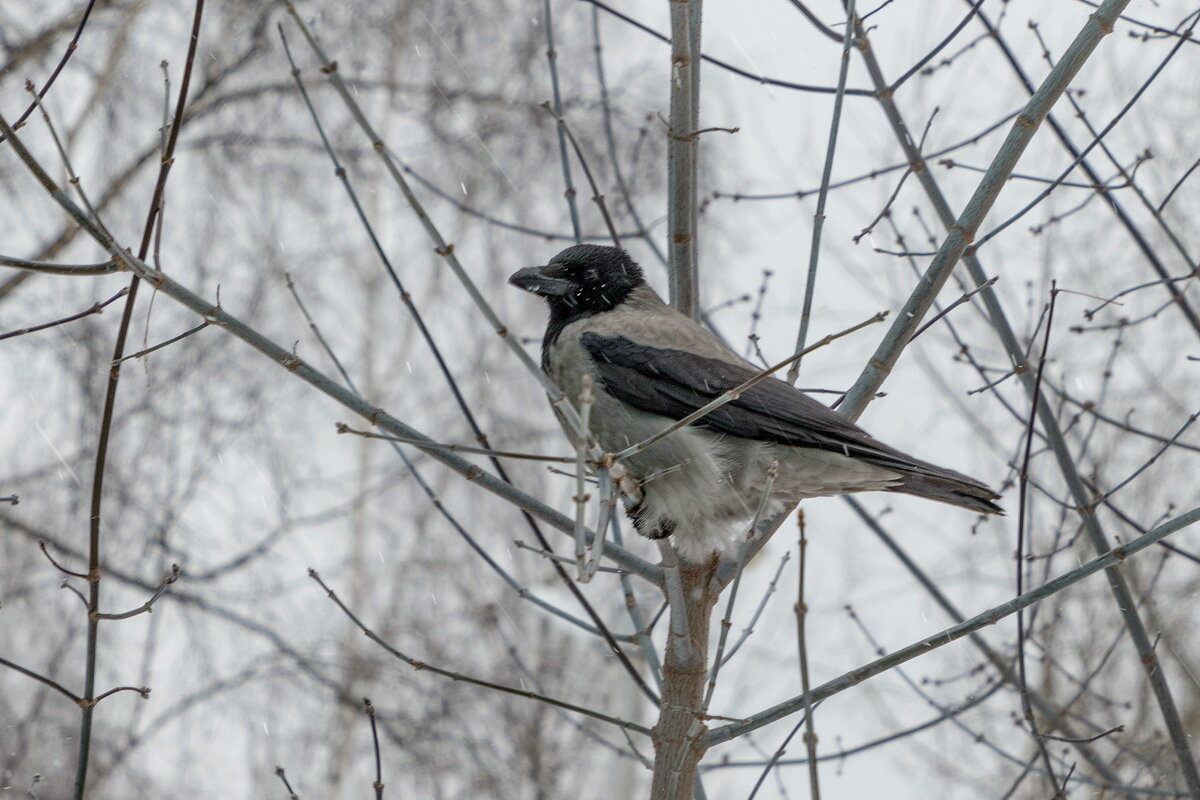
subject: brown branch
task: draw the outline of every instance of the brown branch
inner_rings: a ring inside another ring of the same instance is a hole
[[[369,698],[363,697],[363,710],[369,719],[371,728],[376,772],[376,776],[373,786],[376,796],[376,800],[382,800],[384,785],[382,781],[381,755],[376,720],[376,711]]]
[[[96,303],[87,310],[56,320],[38,325],[15,330],[0,334],[0,341],[16,337],[62,325],[93,315],[102,313],[104,308],[129,293],[129,288],[125,287],[107,300]]]
[[[53,680],[4,658],[0,657],[0,664],[35,680],[51,688],[70,699],[77,704],[82,703],[82,699],[71,692]]]
[[[59,564],[49,552],[47,548],[44,540],[39,540],[38,544],[40,549],[50,562],[56,568],[61,572],[69,576],[84,579],[88,577],[85,573],[75,572],[66,568]]]
[[[1019,477],[1019,487],[1016,574],[1016,594],[1021,596],[1024,586],[1025,558],[1025,545],[1027,533],[1027,493],[1029,481],[1029,467],[1031,460],[1038,405],[1042,395],[1042,378],[1049,346],[1057,291],[1056,284],[1052,282],[1044,336],[1032,392],[1032,396],[1025,434],[1024,454]],[[1019,691],[1023,715],[1033,736],[1046,771],[1046,776],[1055,792],[1055,797],[1061,797],[1065,791],[1065,781],[1060,787],[1043,737],[1040,732],[1030,700],[1027,678],[1025,646],[1026,635],[1024,611],[1019,609],[1016,615],[1017,635]]]
[[[614,246],[621,247],[620,238],[605,201],[605,197],[600,191],[592,172],[580,145],[563,116],[551,106],[548,101],[540,106],[554,117],[559,127],[564,133],[571,145],[578,159],[593,192],[592,199],[597,205],[607,227]]]
[[[97,655],[100,591],[100,540],[101,508],[108,444],[111,431],[122,357],[140,282],[136,274],[132,277],[111,361],[117,363],[110,368],[101,419],[90,506],[88,576],[89,586],[87,636],[85,663],[84,700],[90,704],[82,708],[73,800],[84,800],[91,742]],[[196,0],[191,33],[173,124],[162,158],[158,178],[151,201],[138,254],[138,260],[144,260],[148,250],[156,217],[160,210],[182,119],[196,53],[205,0]],[[20,153],[24,148],[12,137],[12,145]]]
[[[59,61],[36,95],[39,100],[45,96],[76,50],[81,37],[97,0],[89,0],[72,38]],[[14,130],[19,129],[36,107],[38,102],[34,101],[29,105],[12,126]],[[7,138],[0,133],[0,144]]]
[[[640,725],[531,691],[496,683],[438,667],[411,657],[391,645],[362,622],[357,616],[321,578],[316,570],[309,568],[308,575],[324,590],[330,599],[365,636],[389,653],[419,671],[427,671],[440,676],[504,693],[527,698],[607,722],[616,726],[650,736],[650,730]]]
[[[209,326],[211,322],[206,320],[198,325],[178,335],[153,346],[144,349],[135,353],[123,357],[117,361],[113,362],[114,367],[129,360],[141,358],[149,354],[173,344],[198,332]]]
[[[275,773],[282,781],[289,796],[289,800],[299,800],[298,794],[297,796],[286,776],[285,769],[281,766],[276,766]]]
[[[118,620],[127,619],[145,613],[150,613],[156,601],[161,597],[168,587],[179,579],[181,572],[178,564],[172,564],[171,571],[160,583],[152,595],[145,603],[130,611],[119,613],[97,613],[95,618],[106,620]]]

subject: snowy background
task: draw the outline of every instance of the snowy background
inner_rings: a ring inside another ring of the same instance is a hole
[[[286,797],[274,767],[281,764],[299,797],[369,796],[375,760],[360,697],[377,707],[387,797],[607,798],[645,796],[649,777],[617,729],[543,705],[413,671],[364,638],[306,574],[311,566],[378,634],[421,661],[566,700],[649,726],[657,714],[599,640],[520,597],[465,543],[387,444],[336,434],[335,423],[366,424],[215,327],[123,366],[103,491],[101,607],[116,612],[142,604],[175,562],[184,572],[150,613],[100,626],[97,687],[152,686],[150,699],[118,693],[96,707],[89,797]],[[165,272],[331,375],[336,373],[288,289],[286,275],[365,398],[439,441],[475,443],[434,360],[354,213],[292,78],[275,23],[281,23],[316,109],[380,240],[494,447],[569,455],[542,391],[467,300],[282,6],[227,0],[206,7],[189,105],[168,187],[157,262]],[[1081,473],[1106,492],[1163,451],[1099,513],[1111,538],[1124,540],[1198,503],[1197,432],[1164,446],[1200,405],[1200,336],[1129,233],[1134,228],[1194,307],[1200,175],[1180,182],[1199,158],[1200,48],[1187,42],[1089,159],[1131,222],[1124,226],[1081,171],[977,253],[1018,335],[1037,352],[1052,279],[1060,293],[1044,383]],[[504,285],[515,268],[543,263],[572,240],[554,121],[539,105],[551,97],[543,3],[415,2],[298,5],[447,240],[507,325],[536,353],[545,316],[541,301]],[[78,691],[83,679],[86,614],[36,542],[70,570],[84,570],[100,413],[123,300],[96,316],[0,343],[0,495],[19,494],[20,505],[0,504],[0,655]],[[733,347],[752,356],[751,332],[771,364],[792,353],[834,96],[768,85],[704,64],[700,125],[733,129],[701,137],[699,256],[702,306]],[[857,499],[967,617],[1015,595],[1016,482],[1030,401],[1014,378],[978,392],[1011,365],[977,302],[938,323],[909,348],[859,423],[888,444],[1002,487],[1009,516],[993,520],[908,497],[866,494]],[[825,798],[1051,797],[1015,692],[965,639],[831,698],[815,714]],[[102,2],[45,102],[86,192],[121,245],[137,248],[157,173],[166,59],[173,104],[193,15],[189,3]],[[564,110],[623,232],[639,228],[612,171],[617,163],[652,245],[664,249],[669,47],[589,3],[555,1],[553,25]],[[810,341],[902,305],[944,232],[915,177],[909,177],[872,233],[854,241],[888,203],[906,162],[878,102],[858,93],[845,99],[816,285]],[[1104,579],[1098,575],[1037,607],[1025,653],[1030,687],[1064,707],[1085,736],[1126,726],[1091,746],[1126,785],[1153,792],[1183,791],[1178,765]],[[806,501],[808,645],[816,685],[954,622],[841,498]],[[928,164],[957,214],[1029,95],[977,18],[894,96],[926,155],[958,146]],[[732,624],[737,636],[782,570],[763,614],[719,682],[712,713],[739,719],[800,692],[796,639],[797,529],[791,520],[746,570]],[[842,52],[787,1],[705,3],[703,52],[757,76],[834,87]],[[1197,531],[1185,531],[1125,567],[1187,730],[1200,733]],[[1063,98],[1053,114],[1080,148],[1125,106],[1177,42],[1145,26],[1173,29],[1197,8],[1189,2],[1137,0],[1071,85],[1084,119]],[[37,773],[39,797],[67,797],[75,773],[79,709],[16,671],[0,669],[0,797],[23,797]],[[414,467],[469,534],[525,587],[574,616],[582,612],[543,559],[512,544],[533,539],[519,512],[412,449]],[[107,257],[66,218],[5,145],[0,148],[0,255],[51,262],[96,263]],[[78,21],[81,3],[0,1],[0,110],[12,122],[59,60]],[[1052,456],[1035,439],[1029,514],[1029,587],[1093,557]],[[981,6],[1034,85],[1050,70],[1031,22],[1056,60],[1094,10],[1076,0],[987,0]],[[77,313],[128,285],[128,275],[69,277],[0,271],[0,333]],[[965,1],[895,0],[866,20],[884,75],[893,81],[946,37],[971,9]],[[709,798],[745,797],[797,720],[789,719],[708,752],[702,779]],[[1040,193],[1073,159],[1044,125],[981,230],[991,231]],[[856,379],[886,328],[877,324],[804,359],[800,386],[843,391]],[[144,349],[197,325],[196,316],[142,285],[126,352]],[[575,481],[528,461],[508,464],[516,486],[569,515]],[[798,735],[757,796],[807,798],[809,780]],[[631,631],[617,578],[604,573],[582,589],[615,632]],[[66,173],[36,112],[21,133],[60,182]],[[668,32],[668,3],[624,0],[614,6],[657,32]],[[647,240],[629,234],[624,244],[664,295],[667,274]],[[1069,743],[1050,742],[1058,777],[1098,778]],[[605,228],[574,163],[583,233],[603,241]],[[983,635],[1006,660],[1017,656],[1012,618]],[[838,3],[821,0],[810,7],[840,34],[845,16]],[[852,52],[848,87],[871,88],[861,57]],[[596,69],[596,22],[611,104],[602,104]],[[662,599],[642,582],[637,597],[649,617]],[[982,702],[915,733],[911,730],[986,694]],[[1158,280],[1091,315],[1105,297]],[[1072,781],[1073,796],[1102,796],[1098,785]],[[947,304],[964,292],[953,277],[940,297]],[[908,734],[853,754],[838,754],[898,733]],[[633,551],[656,560],[651,544],[633,540]]]

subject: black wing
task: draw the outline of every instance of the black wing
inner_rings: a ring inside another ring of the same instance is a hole
[[[579,337],[608,393],[637,409],[679,420],[758,374],[754,369],[678,350],[641,345],[619,336],[612,337],[589,332]],[[709,430],[748,439],[832,451],[907,473],[926,465],[877,441],[832,410],[784,382],[770,376],[694,423]]]

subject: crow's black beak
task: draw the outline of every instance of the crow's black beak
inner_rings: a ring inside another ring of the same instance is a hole
[[[521,269],[511,275],[508,280],[510,284],[516,287],[543,297],[563,297],[569,295],[574,289],[573,283],[554,274],[559,269],[554,266],[541,266]]]

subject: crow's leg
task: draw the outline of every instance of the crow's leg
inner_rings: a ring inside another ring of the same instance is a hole
[[[668,537],[675,531],[675,524],[667,519],[652,525],[647,519],[646,501],[643,495],[642,501],[632,508],[628,509],[627,513],[639,534],[652,540],[660,540]]]

